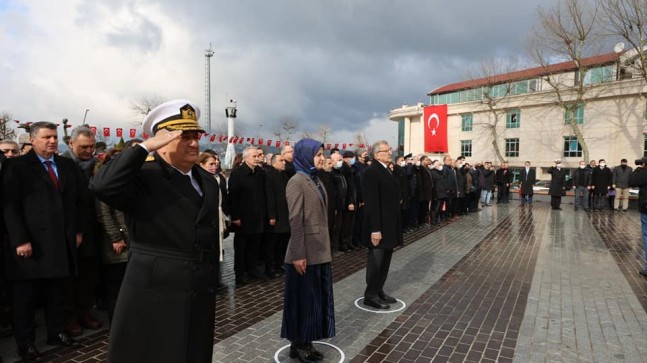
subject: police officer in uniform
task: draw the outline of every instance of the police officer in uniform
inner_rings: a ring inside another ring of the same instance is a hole
[[[95,176],[90,186],[100,200],[124,212],[129,231],[131,255],[118,299],[111,329],[108,361],[121,363],[138,362],[212,362],[215,309],[215,288],[217,283],[219,236],[218,184],[212,176],[195,164],[199,156],[198,135],[203,132],[198,123],[200,109],[192,102],[185,100],[173,100],[156,107],[145,117],[144,132],[154,136],[135,147],[125,150],[101,169]]]

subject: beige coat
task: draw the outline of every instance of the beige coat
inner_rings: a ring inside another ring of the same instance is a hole
[[[313,180],[302,173],[298,173],[289,180],[286,191],[288,205],[291,234],[284,262],[291,264],[295,261],[305,259],[309,265],[331,262],[330,240],[328,231],[327,212],[327,195],[322,185],[323,196]]]

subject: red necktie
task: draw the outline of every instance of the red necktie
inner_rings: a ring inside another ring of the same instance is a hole
[[[44,161],[44,162],[47,168],[49,175],[53,182],[56,189],[59,189],[58,178],[52,166],[52,162],[53,161],[49,160]]]

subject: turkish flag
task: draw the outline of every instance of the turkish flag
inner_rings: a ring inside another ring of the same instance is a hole
[[[212,134],[210,138],[210,141],[213,142],[215,141],[217,135],[216,134]]]
[[[444,153],[448,152],[447,128],[447,104],[443,105],[429,106],[424,108],[423,112],[424,134],[424,151],[429,152]]]
[[[258,141],[258,145],[263,145],[264,143],[262,138],[259,138]]]
[[[279,148],[281,145],[281,141],[276,141],[275,146],[275,147]]]
[[[97,132],[97,130],[96,126],[90,126],[90,129],[95,136]]]
[[[148,138],[148,134],[147,133],[143,133],[143,135],[142,133],[143,139],[147,139]]]
[[[225,135],[220,135],[218,138],[219,142],[223,142],[223,141],[227,140],[227,136]]]
[[[129,134],[131,138],[134,138],[136,135],[136,129],[130,129],[129,132],[130,130],[130,134]]]
[[[110,128],[106,127],[103,128],[103,133],[104,137],[109,137],[110,135]]]
[[[123,134],[123,129],[121,128],[117,128],[116,131],[116,136],[121,138]]]

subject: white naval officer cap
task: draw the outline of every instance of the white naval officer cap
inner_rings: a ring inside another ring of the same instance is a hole
[[[147,114],[143,123],[143,132],[153,136],[158,130],[165,129],[172,131],[176,130],[205,132],[200,126],[198,122],[200,115],[200,109],[194,102],[182,99],[179,99],[166,102],[156,107]]]

